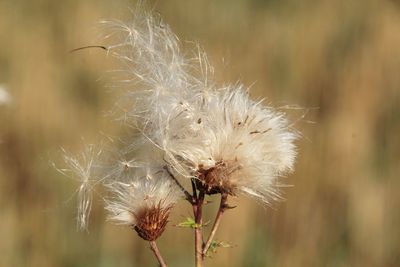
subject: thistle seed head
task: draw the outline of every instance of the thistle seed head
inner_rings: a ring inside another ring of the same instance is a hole
[[[292,129],[284,113],[262,103],[250,99],[247,88],[240,84],[218,87],[212,81],[213,68],[208,62],[206,54],[198,49],[197,57],[187,59],[180,51],[180,42],[168,26],[146,14],[138,13],[130,25],[119,22],[109,23],[115,36],[121,41],[110,45],[110,53],[120,60],[125,67],[125,72],[136,85],[136,90],[130,90],[123,99],[129,102],[124,119],[128,124],[133,125],[143,134],[143,140],[157,148],[171,170],[183,177],[197,179],[197,186],[209,194],[226,193],[233,195],[240,193],[255,197],[267,204],[280,198],[280,183],[278,178],[292,170],[296,154],[294,142],[298,137],[296,131]]]
[[[137,232],[139,236],[146,240],[152,241],[158,238],[163,232],[167,223],[170,212],[173,207],[178,200],[184,196],[181,190],[169,177],[169,175],[164,169],[152,168],[139,168],[129,183],[123,182],[115,182],[107,186],[112,196],[112,197],[106,201],[106,208],[109,213],[109,219],[118,224],[126,225],[131,227]]]
[[[134,229],[141,238],[148,241],[153,241],[157,239],[162,234],[165,229],[172,206],[164,207],[160,202],[159,204],[151,207],[144,207],[136,212],[134,215],[136,221],[136,225],[132,225]]]
[[[231,195],[235,195],[236,185],[231,183],[229,176],[236,170],[240,170],[240,166],[234,163],[230,164],[222,161],[216,163],[215,166],[208,169],[204,169],[200,163],[196,182],[197,188],[209,195],[214,194],[222,193],[226,193]]]

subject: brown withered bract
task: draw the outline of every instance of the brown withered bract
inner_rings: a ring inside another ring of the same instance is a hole
[[[134,215],[136,219],[136,223],[133,227],[139,236],[145,240],[150,241],[154,241],[163,233],[168,222],[168,219],[172,206],[166,208],[162,206],[160,202],[158,205],[151,207],[145,207],[141,209],[136,213]]]
[[[235,195],[234,190],[235,192],[236,186],[230,180],[229,176],[235,171],[240,169],[240,165],[235,164],[235,162],[229,163],[230,162],[218,161],[215,166],[209,169],[204,169],[202,165],[199,166],[198,174],[197,187],[201,190],[203,190],[206,194],[213,195],[211,194],[226,193],[231,195]]]

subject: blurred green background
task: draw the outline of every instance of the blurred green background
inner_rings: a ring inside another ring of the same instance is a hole
[[[310,110],[306,116],[295,124],[304,137],[298,142],[299,154],[295,173],[283,179],[294,187],[285,189],[285,202],[275,204],[273,208],[264,208],[250,200],[240,198],[233,201],[239,207],[226,213],[217,237],[232,244],[232,248],[221,249],[207,262],[207,266],[372,266],[382,267],[400,266],[400,0],[280,0],[160,1],[146,3],[161,15],[182,41],[195,40],[203,46],[216,70],[216,78],[220,83],[241,81],[252,86],[251,93],[255,98],[264,96],[274,107],[295,104]],[[107,133],[118,131],[118,126],[103,114],[112,107],[113,93],[107,86],[111,60],[103,51],[94,49],[68,54],[69,49],[92,44],[101,44],[96,23],[102,19],[129,20],[135,2],[123,0],[107,1],[0,0],[0,85],[3,97],[0,101],[0,266],[157,266],[147,244],[129,229],[106,223],[101,200],[95,201],[88,233],[76,231],[74,193],[78,185],[74,180],[62,176],[52,166],[52,162],[61,162],[60,146],[77,153],[82,149],[84,143],[96,143]],[[166,232],[159,241],[159,247],[170,266],[193,266],[193,243],[191,231],[172,226],[190,214],[190,208],[183,203],[176,209]],[[289,112],[295,121],[305,110]],[[11,102],[3,96],[6,90],[11,97]],[[211,220],[212,211],[205,216]]]

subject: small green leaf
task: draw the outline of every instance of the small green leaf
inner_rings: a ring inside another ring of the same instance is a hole
[[[188,217],[184,220],[186,221],[181,222],[175,226],[186,228],[190,228],[194,229],[202,227],[201,226],[201,225],[196,223],[193,218]]]
[[[207,251],[206,254],[207,257],[211,257],[212,253],[216,253],[218,248],[230,248],[233,246],[228,243],[223,241],[217,241],[213,240],[210,245],[210,246]]]

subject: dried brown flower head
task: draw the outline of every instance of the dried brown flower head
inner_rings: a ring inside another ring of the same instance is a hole
[[[236,171],[241,169],[241,166],[237,163],[237,159],[236,161],[228,162],[220,161],[215,164],[215,166],[208,169],[204,169],[202,165],[199,166],[197,185],[197,187],[209,194],[226,193],[231,195],[235,195],[235,191],[236,187],[231,181],[230,176]]]
[[[132,227],[142,239],[149,241],[153,241],[157,239],[161,235],[165,229],[172,206],[164,207],[159,203],[158,205],[151,207],[144,207],[134,214],[136,220],[136,224]]]

